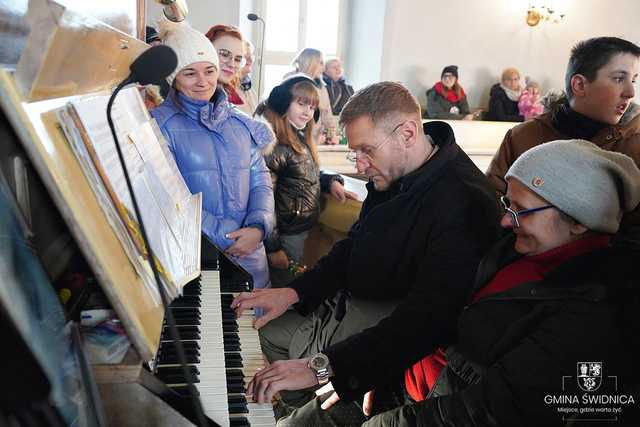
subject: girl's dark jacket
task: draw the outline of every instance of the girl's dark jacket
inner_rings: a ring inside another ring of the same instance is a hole
[[[271,172],[274,183],[275,210],[277,221],[277,231],[280,235],[295,234],[309,230],[317,223],[320,211],[320,198],[321,192],[329,192],[331,184],[334,180],[344,182],[340,176],[321,173],[306,144],[302,144],[304,151],[298,155],[289,145],[276,144],[273,150],[265,156],[266,165]],[[269,250],[277,250],[271,247],[274,242],[273,235],[268,242]],[[298,133],[298,137],[303,140],[305,135]]]

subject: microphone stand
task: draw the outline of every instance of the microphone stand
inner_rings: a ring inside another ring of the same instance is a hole
[[[256,16],[257,20],[259,20],[262,24],[262,30],[260,48],[259,68],[258,83],[258,98],[262,97],[261,96],[261,89],[263,70],[264,45],[266,29],[266,24],[264,20],[260,16]]]
[[[179,338],[172,311],[168,307],[168,298],[163,287],[157,267],[155,263],[155,259],[142,218],[138,203],[134,193],[130,178],[115,129],[111,114],[114,101],[119,91],[127,85],[135,82],[133,74],[120,83],[114,90],[107,104],[107,119],[115,145],[118,156],[124,175],[128,191],[131,197],[135,214],[140,226],[140,229],[144,244],[148,251],[149,260],[166,315],[171,338],[175,345],[176,350],[179,362],[182,368],[193,403],[198,425],[203,426],[207,426],[208,424],[205,417],[201,402],[194,385],[193,378],[190,371],[187,366],[183,345]]]

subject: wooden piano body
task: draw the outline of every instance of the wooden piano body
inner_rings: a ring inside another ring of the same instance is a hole
[[[150,362],[158,350],[165,312],[151,290],[153,285],[140,275],[123,249],[122,241],[115,232],[68,142],[54,112],[69,102],[97,93],[105,94],[128,75],[131,62],[149,45],[99,20],[82,14],[50,0],[31,0],[29,14],[33,30],[25,44],[15,72],[5,69],[0,69],[0,105],[26,156],[26,161],[35,171],[68,230],[126,331],[132,348],[120,365],[94,365],[94,375],[98,383],[109,425],[159,425],[176,426],[193,424],[156,396],[166,388],[143,368],[143,362]],[[144,30],[138,17],[144,15],[144,2],[128,1],[138,13],[131,27]],[[124,2],[110,6],[113,10],[121,9]]]

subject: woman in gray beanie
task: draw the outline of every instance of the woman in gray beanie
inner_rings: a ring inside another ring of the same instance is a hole
[[[413,380],[414,391],[428,390],[431,394],[419,396],[407,387],[415,402],[369,419],[365,426],[393,425],[450,426],[486,425],[497,426],[563,426],[573,418],[590,421],[614,417],[583,408],[616,408],[616,425],[638,426],[640,372],[636,365],[640,357],[636,343],[640,326],[638,316],[640,293],[637,282],[640,277],[639,253],[609,246],[610,237],[617,231],[622,213],[634,209],[640,202],[640,171],[630,157],[606,151],[584,140],[549,142],[531,149],[516,160],[506,175],[508,190],[502,201],[506,212],[502,221],[502,226],[513,231],[485,256],[478,269],[475,290],[460,318],[456,345],[444,348],[436,356],[445,355],[445,365],[440,364],[437,379],[428,376],[439,363],[435,356],[428,356],[404,373],[408,384]]]

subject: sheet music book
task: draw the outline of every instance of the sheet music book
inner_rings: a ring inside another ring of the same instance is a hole
[[[117,97],[113,109],[113,118],[127,168],[152,248],[156,257],[155,262],[160,272],[168,294],[172,298],[180,293],[183,286],[199,274],[199,241],[201,222],[201,196],[190,193],[162,139],[158,140],[158,131],[147,112],[136,88],[124,89]],[[106,120],[106,107],[109,95],[98,95],[73,101],[57,114],[86,176],[108,214],[111,224],[125,243],[127,254],[141,276],[148,276],[150,272],[139,259],[149,255],[144,251],[138,223],[134,216],[134,210],[112,136]],[[149,288],[155,287],[153,280],[144,280]]]

